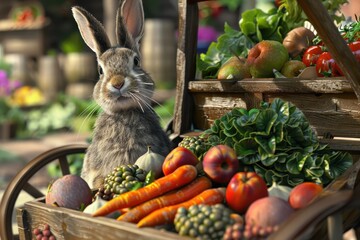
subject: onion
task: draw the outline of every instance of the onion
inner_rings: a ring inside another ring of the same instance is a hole
[[[285,46],[288,51],[291,58],[294,58],[303,53],[308,47],[312,45],[312,41],[315,37],[315,34],[310,30],[304,27],[297,27],[288,32],[286,36],[283,41],[283,45]]]

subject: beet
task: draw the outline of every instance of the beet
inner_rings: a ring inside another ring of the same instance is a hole
[[[246,213],[245,218],[246,223],[258,226],[265,227],[274,227],[278,226],[286,220],[294,211],[291,207],[288,202],[278,197],[271,196],[269,197],[265,197],[257,200],[252,203],[249,207]]]
[[[66,175],[56,180],[50,186],[46,195],[46,199],[45,200],[46,204],[54,205],[58,206],[72,209],[77,210],[82,210],[88,205],[92,202],[92,192],[89,186],[84,179],[79,176],[75,175]]]

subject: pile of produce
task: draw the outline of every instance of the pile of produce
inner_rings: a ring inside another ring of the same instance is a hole
[[[230,112],[226,114],[219,119],[215,120],[211,128],[204,131],[208,136],[208,141],[211,145],[226,144],[234,149],[243,169],[250,171],[254,171],[263,177],[269,186],[275,181],[283,185],[294,186],[302,182],[307,181],[317,182],[321,184],[326,185],[337,177],[352,164],[352,159],[350,154],[345,152],[334,151],[325,145],[319,143],[317,135],[311,127],[305,116],[300,109],[289,102],[284,101],[280,99],[275,99],[271,104],[264,102],[260,109],[255,108],[248,110],[240,108],[235,108]]]
[[[276,99],[271,103],[263,103],[262,108],[249,110],[237,108],[215,121],[213,125],[200,136],[194,137],[187,137],[165,157],[153,155],[150,150],[144,155],[140,157],[138,162],[143,164],[144,159],[149,162],[146,166],[158,166],[162,175],[156,178],[152,169],[148,172],[135,165],[118,166],[104,180],[104,188],[98,190],[93,199],[89,188],[80,177],[71,175],[64,176],[53,183],[46,197],[46,203],[82,211],[94,217],[103,216],[135,224],[140,228],[146,227],[163,228],[181,235],[199,239],[265,239],[279,228],[294,212],[307,206],[323,192],[324,187],[352,165],[351,154],[331,150],[326,146],[320,144],[301,111],[289,102]]]
[[[197,69],[203,79],[233,79],[240,80],[246,78],[251,78],[296,77],[307,67],[312,65],[317,66],[317,76],[321,77],[326,76],[343,76],[342,70],[336,64],[324,45],[319,43],[319,38],[310,26],[304,27],[307,18],[295,0],[283,0],[276,8],[270,9],[267,13],[260,9],[252,9],[244,11],[240,17],[238,29],[234,29],[227,24],[224,27],[224,33],[219,36],[216,42],[210,44],[206,53],[200,54],[197,59]],[[339,31],[349,44],[349,47],[359,60],[359,46],[358,42],[360,25],[358,21],[339,27]],[[323,3],[328,10],[329,14],[339,23],[344,20],[343,16],[336,15],[336,11],[339,10],[341,5],[347,2],[343,0],[333,1],[324,0]],[[319,55],[323,52],[327,52],[320,59],[318,64],[306,55]],[[318,46],[317,50],[313,50],[309,53],[304,53],[308,48],[314,46]]]

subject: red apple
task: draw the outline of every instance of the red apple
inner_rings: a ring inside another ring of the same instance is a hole
[[[226,201],[229,207],[234,210],[240,213],[244,213],[253,202],[261,198],[268,196],[267,186],[263,178],[254,172],[237,172],[231,179],[226,189]]]
[[[206,174],[215,182],[220,183],[228,183],[232,176],[238,171],[239,167],[239,161],[235,152],[232,148],[226,145],[219,145],[212,147],[208,150],[203,159],[203,169]]]
[[[313,182],[304,182],[294,187],[290,193],[289,198],[289,202],[291,207],[295,209],[298,209],[303,208],[309,205],[311,201],[312,201],[323,191],[323,187],[320,185]]]
[[[183,165],[191,165],[196,166],[199,162],[199,161],[195,154],[190,150],[186,148],[182,147],[179,146],[171,151],[165,158],[162,166],[162,170],[165,176],[171,173],[177,169],[179,167]]]

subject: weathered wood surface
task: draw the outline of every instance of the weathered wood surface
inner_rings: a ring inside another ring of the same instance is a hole
[[[235,107],[248,108],[246,109],[256,108],[260,106],[261,101],[271,102],[276,98],[291,102],[303,112],[312,126],[317,132],[319,136],[326,134],[338,137],[360,137],[360,105],[355,95],[346,79],[318,79],[310,80],[288,79],[264,79],[262,80],[245,80],[233,82],[224,82],[212,80],[208,81],[190,81],[189,85],[189,89],[194,99],[195,109],[193,123],[195,128],[202,130],[209,128],[215,119],[219,118]]]
[[[191,121],[193,109],[193,103],[188,91],[188,85],[189,79],[193,79],[195,75],[196,61],[197,34],[198,28],[198,4],[187,4],[187,0],[179,0],[178,7],[179,5],[179,31],[177,55],[177,80],[176,93],[173,122],[173,134],[174,138],[180,135],[180,133],[185,131],[191,128]]]
[[[33,201],[24,204],[26,205],[22,208],[18,209],[17,216],[20,240],[21,239],[31,240],[31,234],[34,228],[43,228],[45,224],[49,225],[51,231],[57,240],[71,240],[90,239],[94,240],[98,239],[111,240],[127,239],[147,240],[152,239],[156,240],[183,239],[189,239],[174,233],[153,228],[137,228],[135,224],[124,222],[120,222],[112,219],[101,217],[92,217],[88,214],[69,209],[56,207],[45,204],[40,201]]]
[[[256,92],[265,93],[269,92],[274,93],[335,93],[354,92],[351,87],[350,82],[344,78],[317,78],[313,79],[283,78],[276,79],[272,78],[264,78],[260,79],[244,79],[240,81],[218,80],[197,80],[193,79],[189,83],[188,90],[193,93],[196,92],[239,92],[237,93],[248,92],[252,93]]]

